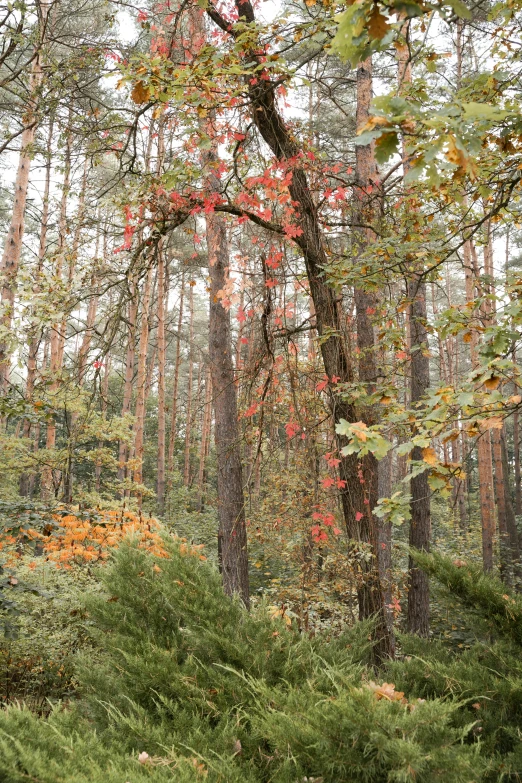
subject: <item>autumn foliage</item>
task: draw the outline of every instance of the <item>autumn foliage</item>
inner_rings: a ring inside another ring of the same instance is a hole
[[[64,509],[59,512],[53,513],[41,530],[30,528],[15,535],[8,531],[0,542],[0,549],[7,549],[9,561],[13,563],[23,550],[23,544],[28,542],[49,561],[54,563],[58,568],[70,568],[74,565],[107,561],[114,550],[127,538],[131,538],[136,542],[138,547],[145,550],[155,557],[164,558],[168,557],[161,531],[161,524],[154,518],[122,509],[114,510],[92,511],[88,513]],[[187,544],[183,538],[180,542],[181,549],[188,554],[197,554],[202,560],[207,558],[200,552],[201,546]],[[34,568],[37,562],[33,561],[28,566]]]

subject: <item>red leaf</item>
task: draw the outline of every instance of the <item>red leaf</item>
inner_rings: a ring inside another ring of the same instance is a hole
[[[284,226],[284,231],[287,236],[294,238],[303,234],[303,230],[298,226],[292,224],[288,224]]]

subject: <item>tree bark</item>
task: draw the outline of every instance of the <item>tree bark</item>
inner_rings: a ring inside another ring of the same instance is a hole
[[[64,165],[64,175],[60,205],[58,233],[58,243],[54,275],[57,281],[61,282],[67,243],[67,204],[70,188],[71,166],[71,133],[70,126],[71,116],[69,112]],[[50,363],[49,372],[51,380],[49,390],[51,395],[51,399],[55,399],[60,386],[60,380],[59,375],[61,370],[63,357],[62,342],[60,330],[61,324],[55,323],[51,326],[50,347]],[[42,499],[49,500],[58,493],[60,477],[56,475],[51,464],[47,464],[43,467],[41,485]],[[56,442],[56,425],[54,415],[47,425],[46,438],[46,451],[54,449]]]
[[[300,147],[279,113],[276,103],[274,85],[267,74],[259,74],[256,80],[246,77],[245,84],[251,104],[253,120],[260,134],[277,160],[284,162],[293,158],[292,179],[289,185],[290,196],[296,205],[296,223],[301,232],[294,240],[303,254],[316,316],[316,324],[321,344],[321,350],[326,374],[331,378],[335,375],[342,383],[350,380],[350,369],[337,302],[337,294],[327,283],[323,271],[328,262],[322,229],[305,170],[300,164]],[[392,642],[386,624],[383,599],[377,567],[377,535],[367,513],[361,520],[356,519],[356,513],[364,506],[365,494],[358,478],[358,459],[353,455],[343,456],[339,468],[341,477],[346,483],[341,495],[345,522],[349,539],[360,544],[369,546],[372,556],[370,564],[362,563],[361,568],[363,585],[358,596],[360,617],[376,616],[374,655],[377,663],[392,654]],[[355,422],[359,420],[355,406],[331,395],[334,418]],[[240,33],[209,3],[206,14],[223,30],[234,36]],[[236,0],[239,18],[248,24],[255,24],[254,10],[250,0]],[[259,68],[260,62],[255,43],[246,47],[245,65]],[[346,444],[346,438],[337,435],[337,445],[340,451]]]
[[[207,368],[205,375],[205,395],[201,433],[198,479],[199,501],[199,511],[203,512],[205,501],[206,462],[208,457],[211,431],[212,407],[212,393],[210,368]]]
[[[149,313],[153,272],[153,268],[151,264],[147,271],[141,303],[141,323],[138,356],[137,379],[136,385],[137,393],[135,413],[134,440],[134,452],[133,456],[136,463],[133,478],[134,484],[142,484],[143,478],[144,436],[147,371],[147,354],[149,342]],[[142,492],[138,489],[136,493],[139,508],[141,509],[143,497]]]
[[[39,292],[42,269],[47,247],[47,237],[49,213],[49,202],[52,161],[52,144],[54,125],[54,117],[50,116],[46,152],[45,179],[42,201],[42,211],[39,240],[38,259],[33,290],[35,294]],[[29,328],[27,373],[25,397],[28,402],[32,401],[37,377],[37,362],[42,333],[42,328],[34,321]],[[34,474],[24,470],[20,478],[19,491],[21,496],[29,496],[34,484]],[[31,423],[29,419],[24,419],[22,438],[28,439],[31,434]]]
[[[172,401],[168,455],[168,460],[167,469],[169,486],[171,486],[174,467],[174,456],[177,428],[178,398],[179,374],[181,359],[181,338],[183,319],[184,291],[185,287],[185,271],[183,268],[181,277],[180,290],[179,309],[177,326],[176,345],[176,354],[174,372],[174,377],[172,395]]]
[[[1,304],[2,310],[0,322],[7,336],[11,331],[16,284],[22,249],[22,243],[25,225],[25,216],[32,152],[38,121],[39,91],[43,81],[42,48],[44,44],[49,6],[48,2],[42,1],[40,5],[40,28],[29,80],[29,97],[25,119],[25,125],[21,138],[21,144],[14,190],[14,204],[0,265],[2,276]],[[6,336],[0,342],[0,395],[6,395],[8,382],[12,349],[10,339]]]
[[[166,434],[165,387],[166,348],[165,335],[165,310],[166,306],[165,275],[165,264],[164,249],[160,242],[158,250],[158,289],[157,293],[158,301],[158,325],[157,329],[158,355],[158,446],[157,469],[157,493],[158,513],[160,517],[164,514],[165,504],[166,478],[165,469]]]
[[[193,375],[193,352],[194,330],[194,308],[193,289],[196,281],[190,280],[189,283],[189,345],[188,368],[187,391],[185,434],[184,457],[184,469],[183,478],[184,486],[188,487],[190,483],[190,459],[192,416]]]
[[[125,363],[124,385],[122,407],[122,417],[131,412],[133,384],[135,365],[135,347],[137,324],[138,302],[136,282],[132,275],[129,280],[129,284],[130,300],[128,305],[127,330],[127,343]],[[118,480],[122,482],[128,477],[128,473],[126,465],[129,455],[129,447],[128,443],[124,441],[119,441],[118,468]],[[124,490],[121,496],[125,496],[128,490]]]
[[[418,409],[420,404],[430,385],[428,336],[427,327],[426,285],[422,268],[413,274],[407,281],[407,296],[410,303],[409,314],[410,400],[411,406]],[[427,470],[411,479],[410,486],[411,495],[409,545],[414,548],[429,551],[431,534],[430,495]],[[425,572],[415,566],[414,560],[409,558],[409,575],[407,625],[409,632],[424,636],[429,636],[429,579]],[[398,88],[400,93],[412,80],[412,76],[408,40],[411,22],[406,21],[400,30],[405,42],[397,47],[398,65]],[[407,152],[403,143],[403,170],[405,177],[410,169]],[[412,461],[422,461],[422,451],[420,447],[414,447],[411,456]]]
[[[229,254],[225,220],[220,214],[212,213],[206,216],[206,229],[210,276],[209,353],[212,391],[215,416],[215,439],[217,462],[218,504],[219,528],[218,533],[221,569],[224,589],[227,594],[237,593],[248,608],[250,602],[249,592],[247,538],[244,503],[242,466],[240,452],[240,435],[238,423],[237,396],[233,363],[230,312],[226,310],[217,294],[225,287],[229,264]],[[207,178],[215,190],[219,189],[219,180],[210,173]]]

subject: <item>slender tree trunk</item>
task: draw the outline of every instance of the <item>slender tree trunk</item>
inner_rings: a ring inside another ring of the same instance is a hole
[[[192,417],[193,374],[193,352],[194,330],[194,308],[193,289],[196,281],[190,280],[189,283],[189,346],[188,369],[187,392],[184,455],[184,471],[183,476],[184,486],[188,487],[190,484],[190,457]]]
[[[417,407],[429,388],[429,365],[426,301],[426,287],[421,273],[408,282],[408,297],[411,301],[411,353],[410,368],[411,375],[410,390],[412,407]],[[427,471],[411,478],[411,515],[409,541],[411,547],[422,550],[429,550],[431,534],[430,494]],[[408,612],[407,621],[408,631],[423,636],[429,636],[429,581],[425,572],[415,566],[414,562],[410,557],[409,569]],[[421,447],[414,447],[411,460],[422,461],[423,457]]]
[[[362,475],[360,481],[364,495],[363,503],[358,508],[359,515],[365,516],[373,560],[364,577],[366,584],[360,586],[358,600],[361,619],[375,612],[377,604],[381,604],[386,626],[390,654],[394,655],[394,643],[391,613],[386,605],[392,601],[380,580],[385,571],[389,564],[383,558],[384,551],[381,546],[385,532],[373,511],[379,498],[379,464],[371,453],[360,459],[358,469]],[[376,349],[374,329],[370,314],[375,311],[376,296],[361,288],[355,287],[354,294],[359,364],[359,381],[365,385],[367,394],[372,394],[377,382]],[[377,178],[377,170],[372,145],[356,146],[356,178],[358,186],[355,192],[354,223],[372,225],[374,218],[370,193]],[[372,62],[369,58],[357,66],[356,85],[357,102],[356,119],[358,129],[368,122],[372,97]],[[353,232],[357,255],[366,252],[376,239],[372,229],[359,228]],[[362,417],[367,425],[375,423],[375,410],[367,405]],[[381,484],[386,483],[386,463],[381,468]]]
[[[157,292],[158,304],[158,325],[157,329],[158,355],[158,446],[157,469],[157,492],[158,512],[160,517],[164,514],[165,504],[166,477],[165,472],[166,428],[165,395],[165,373],[166,357],[165,324],[166,295],[165,286],[165,260],[164,249],[160,242],[158,249],[158,288]]]
[[[6,336],[0,340],[0,396],[6,394],[9,377],[10,361],[12,350],[10,338],[17,278],[22,249],[22,243],[25,224],[25,216],[32,152],[38,121],[39,92],[43,79],[43,62],[42,48],[44,43],[49,5],[45,0],[40,3],[40,30],[31,69],[29,84],[29,97],[25,119],[25,126],[21,136],[21,145],[15,182],[13,209],[0,264],[0,270],[2,274],[1,309],[0,324]]]
[[[520,461],[520,437],[519,414],[517,409],[513,416],[513,438],[514,460],[515,486],[515,512],[517,516],[522,515],[522,487]]]
[[[493,567],[493,542],[495,530],[491,443],[489,430],[485,430],[479,437],[477,441],[477,455],[478,477],[482,530],[482,542],[483,566],[485,571],[491,571]],[[466,298],[467,304],[475,301],[475,288],[476,282],[475,267],[472,242],[469,240],[464,243],[463,251],[464,261]],[[479,361],[478,354],[478,336],[476,331],[473,327],[470,332],[470,357],[472,367],[476,367]]]
[[[506,517],[506,525],[511,553],[511,557],[514,564],[514,573],[520,583],[521,572],[520,553],[520,544],[514,508],[513,508],[509,477],[509,472],[508,457],[505,434],[504,430],[500,431],[501,448],[502,468],[504,479],[503,489],[505,497]]]
[[[198,479],[199,501],[199,511],[202,512],[204,508],[205,493],[206,463],[209,451],[212,411],[212,394],[210,370],[208,366],[205,375],[205,396],[201,434],[199,464]]]
[[[60,205],[58,236],[58,243],[54,275],[57,281],[61,283],[67,244],[67,204],[70,188],[71,166],[71,145],[72,141],[70,128],[71,114],[69,113],[64,166],[64,175]],[[59,376],[61,371],[63,356],[62,342],[60,330],[61,324],[55,323],[51,326],[50,349],[50,365],[49,370],[51,381],[49,389],[51,394],[51,399],[55,400],[61,384]],[[51,464],[46,464],[42,472],[42,479],[41,484],[42,496],[43,500],[50,500],[57,492],[60,481]],[[54,417],[47,423],[46,440],[46,451],[53,450],[56,444],[56,424]]]
[[[168,462],[167,466],[169,487],[172,485],[172,481],[174,466],[174,455],[177,430],[178,397],[179,375],[181,360],[181,339],[183,319],[184,292],[185,286],[185,270],[183,270],[181,278],[180,289],[179,309],[177,326],[176,345],[176,352],[172,398],[169,445],[168,454]]]
[[[108,402],[110,367],[111,362],[110,355],[107,354],[105,364],[104,373],[101,391],[101,410],[103,419],[105,419],[108,403]],[[100,493],[102,465],[100,460],[98,459],[95,469],[95,490]],[[104,443],[101,439],[98,442],[98,448],[101,449]]]
[[[130,298],[128,306],[128,317],[127,344],[125,362],[125,366],[124,385],[122,407],[122,416],[129,414],[131,409],[135,362],[135,348],[138,305],[137,287],[134,277],[130,277],[129,282],[129,288]],[[126,463],[129,456],[129,448],[128,443],[124,441],[119,441],[118,466],[118,480],[122,482],[129,477],[127,471]],[[121,494],[125,496],[127,489]]]
[[[136,387],[137,393],[135,413],[134,440],[134,459],[136,463],[133,479],[135,484],[142,484],[143,478],[144,437],[147,369],[147,354],[149,342],[149,314],[153,272],[153,268],[151,264],[146,275],[141,305],[141,325],[138,355],[137,380]],[[141,491],[137,490],[136,494],[139,508],[141,509],[143,496]]]
[[[41,275],[47,246],[47,236],[49,213],[49,201],[52,160],[52,144],[54,125],[54,119],[52,115],[49,121],[49,128],[47,140],[44,190],[42,198],[42,209],[37,266],[33,291],[35,295],[39,292]],[[36,382],[38,353],[41,340],[42,330],[35,321],[29,328],[28,355],[26,387],[25,397],[28,402],[32,401]],[[19,492],[21,496],[29,495],[33,481],[33,475],[24,470],[20,478]],[[22,438],[29,439],[31,432],[31,423],[30,419],[24,419]]]
[[[206,235],[210,280],[209,347],[210,377],[215,417],[215,437],[217,468],[218,528],[218,554],[224,590],[229,595],[238,594],[247,608],[250,604],[248,566],[247,536],[244,504],[240,433],[238,422],[237,389],[234,369],[230,311],[224,307],[218,295],[225,287],[230,266],[228,239],[225,218],[219,214],[212,212],[206,214]],[[221,194],[220,182],[216,172],[218,162],[217,145],[213,123],[216,117],[210,116],[206,130],[212,141],[212,149],[202,154],[206,190],[213,194]],[[198,9],[194,9],[191,20],[193,32],[194,55],[205,41],[204,15]]]
[[[407,280],[407,296],[411,303],[409,311],[410,339],[409,347],[410,359],[410,400],[412,408],[418,408],[429,387],[430,381],[427,324],[426,285],[424,274],[424,269],[419,269]],[[431,534],[430,493],[428,481],[428,473],[425,471],[411,479],[410,488],[411,495],[409,543],[411,547],[422,550],[429,550]],[[409,559],[409,579],[407,625],[409,632],[428,637],[430,608],[429,599],[429,581],[425,572],[415,566],[414,560]],[[404,43],[398,47],[398,83],[400,92],[411,82],[412,78],[408,44]],[[422,448],[414,447],[411,457],[413,461],[422,461]],[[403,147],[403,166],[404,176],[409,172],[409,164],[406,149]],[[402,27],[401,33],[407,42],[410,29],[410,22],[406,22]]]
[[[224,308],[217,294],[225,287],[229,264],[229,251],[224,218],[216,213],[206,215],[206,231],[209,260],[209,273],[211,281],[209,327],[209,352],[215,421],[215,438],[217,462],[219,531],[218,536],[224,590],[229,594],[238,593],[248,608],[249,602],[248,556],[243,489],[243,481],[238,420],[237,395],[232,355],[230,312]],[[214,192],[219,192],[219,182],[213,173],[208,173],[207,180]],[[215,162],[215,156],[208,155],[207,163]]]
[[[508,477],[503,474],[501,435],[500,431],[495,429],[491,434],[494,484],[500,545],[500,569],[502,579],[508,584],[512,584],[512,561],[510,543],[507,521],[507,508],[505,486]]]

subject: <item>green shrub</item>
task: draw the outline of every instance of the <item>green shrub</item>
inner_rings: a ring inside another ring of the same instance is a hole
[[[77,670],[83,694],[78,708],[54,711],[47,720],[36,718],[26,710],[11,708],[0,715],[0,778],[8,783],[21,781],[106,783],[144,780],[207,781],[211,783],[298,783],[306,779],[329,783],[407,781],[469,783],[480,780],[487,765],[473,736],[474,715],[467,725],[454,717],[462,708],[459,700],[431,699],[424,702],[371,682],[376,676],[369,667],[369,625],[363,623],[329,643],[298,636],[262,608],[250,615],[223,594],[217,572],[172,541],[169,560],[159,560],[129,545],[119,549],[105,579],[105,593],[88,597],[87,606],[94,629],[96,653],[84,654]],[[142,765],[138,759],[140,753],[149,754]]]

